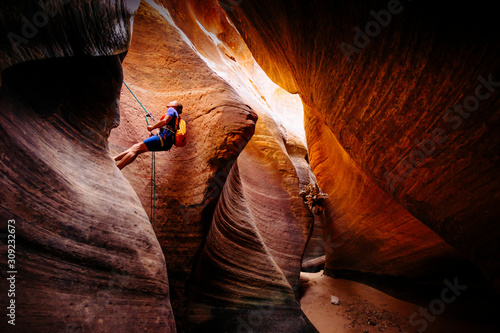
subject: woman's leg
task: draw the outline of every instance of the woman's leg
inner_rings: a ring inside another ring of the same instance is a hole
[[[148,149],[145,143],[141,142],[134,145],[126,151],[114,158],[121,157],[119,158],[120,162],[116,165],[120,170],[135,160],[137,156],[148,151]],[[123,156],[119,156],[123,154]]]
[[[116,161],[118,161],[122,159],[130,150],[130,148],[129,148],[113,158]]]

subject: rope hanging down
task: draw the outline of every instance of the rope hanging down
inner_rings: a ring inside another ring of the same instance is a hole
[[[150,209],[151,223],[154,231],[155,225],[155,196],[156,198],[155,177],[156,173],[155,168],[155,152],[152,152],[151,171],[151,205]],[[148,112],[141,102],[139,100],[132,91],[127,84],[126,84],[124,80],[123,82],[126,87],[130,92],[146,113],[145,117],[147,125],[149,126],[148,116],[149,117],[154,121],[154,118],[152,114]]]

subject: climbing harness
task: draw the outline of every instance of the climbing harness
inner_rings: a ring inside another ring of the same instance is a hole
[[[155,225],[155,201],[156,195],[155,180],[156,176],[155,165],[155,152],[152,152],[151,171],[151,205],[150,209],[151,223],[154,231]],[[153,115],[149,112],[146,109],[132,91],[127,84],[123,81],[124,84],[130,92],[146,113],[145,117],[147,125],[149,125],[148,117],[155,121]],[[163,147],[163,141],[162,144]]]

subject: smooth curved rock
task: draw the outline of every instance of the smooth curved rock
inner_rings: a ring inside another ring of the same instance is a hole
[[[101,0],[63,0],[27,1],[5,0],[0,6],[0,66],[1,71],[13,65],[29,61],[74,56],[104,56],[115,55],[125,52],[129,46],[133,21],[133,15],[139,4],[140,0],[121,0],[117,1]]]
[[[15,220],[16,232],[16,292],[16,330],[24,332],[121,332],[131,330],[154,332],[176,332],[175,324],[169,300],[168,278],[163,254],[139,199],[107,153],[107,141],[110,131],[119,122],[119,97],[123,76],[121,62],[130,41],[131,17],[138,3],[134,1],[124,2],[93,1],[77,2],[60,1],[30,2],[3,1],[1,7],[1,51],[2,86],[0,90],[0,159],[1,185],[0,202],[1,230],[7,230],[7,220]],[[45,23],[38,21],[38,27],[16,51],[4,38],[11,32],[23,31],[22,23],[32,18],[44,18],[37,5],[60,9]],[[13,328],[3,319],[0,325],[2,332]],[[1,266],[7,268],[7,257],[2,255]],[[7,243],[2,239],[2,253],[7,253]],[[3,274],[1,290],[8,290]]]
[[[141,331],[160,332],[175,332],[175,325],[169,301],[168,280],[163,254],[145,213],[136,194],[115,166],[106,149],[106,137],[118,113],[117,102],[121,85],[121,65],[119,56],[103,57],[55,59],[17,65],[3,72],[3,84],[0,93],[2,139],[0,144],[1,200],[1,224],[4,231],[8,219],[16,220],[16,329],[27,332],[63,332],[79,330],[96,332],[127,331],[131,326]],[[2,256],[2,267],[7,267],[6,256]],[[2,278],[2,289],[5,290],[6,279]],[[1,253],[8,251],[4,242]],[[1,327],[6,328],[6,320],[2,320]]]
[[[287,151],[283,151],[278,141],[271,133],[272,127],[265,126],[273,121],[261,116],[256,132],[237,160],[244,200],[246,201],[252,217],[259,234],[273,259],[284,275],[293,291],[298,294],[300,266],[306,243],[310,235],[313,219],[312,214],[299,195],[301,189],[299,180],[301,171],[306,174],[310,169],[308,164],[299,165],[298,161],[294,164]],[[289,146],[305,152],[305,148],[296,141],[283,139]],[[273,133],[280,133],[276,129]]]
[[[172,302],[178,327],[182,327],[186,302],[186,284],[193,268],[193,264],[210,225],[214,208],[232,165],[253,134],[257,115],[226,82],[211,70],[185,39],[170,19],[168,11],[151,1],[141,5],[134,19],[134,35],[131,46],[123,65],[125,81],[149,111],[158,119],[166,111],[165,106],[172,100],[179,100],[184,106],[182,117],[186,120],[188,128],[188,144],[182,148],[173,147],[169,152],[156,152],[156,205],[155,232],[164,252],[168,268]],[[121,95],[122,120],[120,126],[112,131],[110,138],[110,150],[113,155],[148,137],[144,111],[125,87]],[[138,157],[134,163],[122,170],[134,188],[150,215],[151,195],[150,179],[151,173],[151,153]]]
[[[353,270],[363,272],[375,272],[381,275],[403,276],[407,278],[416,278],[440,276],[459,267],[471,269],[454,248],[447,244],[434,232],[410,214],[389,195],[377,187],[360,169],[338,142],[333,134],[327,127],[321,126],[322,120],[320,115],[306,107],[306,128],[310,142],[316,142],[309,147],[311,154],[315,156],[311,161],[311,167],[318,173],[317,180],[328,195],[326,212],[325,245],[328,261],[326,271]],[[328,156],[324,161],[318,160],[318,156]],[[346,193],[345,187],[348,183],[350,191]],[[335,170],[335,177],[331,177],[331,170]],[[329,141],[329,145],[320,144]],[[355,232],[360,229],[364,232]]]
[[[178,326],[187,331],[219,331],[243,329],[240,322],[248,316],[280,316],[272,325],[262,326],[259,331],[274,332],[276,327],[288,327],[287,321],[305,329],[314,330],[302,313],[296,299],[302,255],[310,232],[312,216],[299,194],[301,187],[315,180],[305,158],[307,151],[301,139],[271,118],[262,94],[274,93],[278,87],[264,93],[251,81],[258,69],[252,69],[251,54],[239,53],[240,57],[248,57],[239,68],[240,59],[227,60],[234,50],[210,34],[221,22],[210,15],[224,15],[217,6],[192,7],[196,15],[186,9],[188,2],[166,2],[167,9],[149,0],[139,8],[134,20],[134,37],[124,64],[125,80],[149,111],[157,117],[165,110],[165,105],[174,98],[184,105],[183,115],[188,125],[188,145],[180,149],[174,147],[169,153],[156,153],[156,231],[167,261],[173,306]],[[146,137],[144,112],[125,88],[122,92],[122,117],[120,127],[113,130],[110,139],[111,152],[115,153]],[[148,153],[122,171],[137,192],[146,210],[150,207],[151,192],[148,183],[151,157]],[[240,246],[238,255],[231,245],[238,242],[238,234],[215,231],[223,227],[240,228],[240,222],[232,220],[220,221],[221,215],[239,216],[239,207],[245,207],[254,224],[241,226],[246,230],[252,230],[248,238],[249,245]],[[233,35],[233,48],[244,47],[243,41],[224,17],[224,24],[219,27],[220,37]],[[222,189],[231,184],[238,177],[238,188],[245,193],[244,197],[221,195]],[[218,257],[233,258],[236,266],[229,264],[216,272],[211,269],[220,265]],[[246,275],[253,272],[262,274],[261,282],[256,284]],[[281,98],[285,105],[292,104],[284,93]],[[251,294],[261,301],[252,301]],[[279,284],[273,279],[277,277],[282,280]],[[258,113],[260,122],[255,127]],[[236,164],[239,171],[232,171]]]
[[[423,259],[424,253],[420,251],[421,239],[426,233],[417,232],[412,239],[394,238],[395,244],[380,241],[388,235],[379,229],[398,230],[401,222],[413,219],[404,210],[426,225],[459,251],[462,256],[476,264],[495,285],[499,285],[499,260],[498,241],[500,237],[498,201],[498,149],[500,145],[498,131],[499,90],[490,81],[500,81],[500,42],[498,21],[493,17],[491,4],[481,0],[472,6],[460,3],[439,4],[429,1],[405,3],[392,7],[391,21],[376,29],[374,15],[388,9],[387,1],[340,2],[298,1],[244,1],[226,11],[244,38],[258,62],[273,80],[289,91],[299,92],[305,104],[326,128],[311,127],[307,130],[311,164],[316,174],[324,173],[319,186],[329,188],[333,208],[346,207],[345,219],[330,222],[331,237],[339,237],[341,242],[349,242],[362,232],[367,234],[374,230],[382,235],[366,241],[363,250],[384,251],[384,256],[374,256],[370,269],[352,258],[357,252],[348,255],[335,250],[327,259],[327,267],[335,269],[340,261],[349,269],[363,268],[375,273],[386,270],[384,257],[393,257],[395,262],[412,261],[411,250],[405,258],[398,255],[401,246],[415,249],[414,254]],[[351,167],[364,179],[365,194],[358,200],[378,199],[373,203],[354,202],[351,194],[361,190],[346,179],[336,179],[338,171]],[[337,169],[329,165],[330,154],[325,149],[337,141],[339,146],[335,153],[344,156]],[[430,259],[446,247],[443,242],[423,243],[431,246]],[[429,143],[428,156],[421,157],[422,141],[436,139],[435,149]],[[319,141],[315,131],[332,131],[332,141]],[[411,156],[417,165],[411,172],[403,165]],[[364,30],[371,27],[370,37],[356,36],[358,29]],[[447,111],[465,103],[472,111]],[[414,223],[403,223],[404,235],[412,232]],[[362,218],[368,227],[359,229],[355,217]],[[342,50],[353,50],[347,44],[357,48],[354,53]],[[477,107],[473,98],[482,99]],[[383,217],[392,212],[390,220]]]
[[[245,165],[253,146],[258,144],[254,137],[231,170],[215,212],[212,224],[195,270],[190,291],[190,306],[188,312],[189,331],[197,332],[216,331],[237,331],[248,330],[262,332],[286,331],[291,332],[317,332],[302,312],[294,294],[298,288],[298,272],[306,237],[299,240],[301,234],[296,230],[298,226],[293,218],[277,219],[275,225],[270,223],[270,216],[265,217],[264,214],[280,213],[289,214],[291,210],[279,208],[291,201],[270,194],[278,189],[272,178],[263,178],[259,180],[268,182],[267,207],[262,200],[256,208],[255,203],[262,194],[262,187],[256,188],[242,178],[244,173],[239,164],[254,168],[254,172],[265,172],[266,165]],[[299,208],[296,204],[289,208]],[[253,178],[254,183],[260,179]],[[282,237],[276,237],[281,232]],[[253,172],[246,176],[251,177]]]

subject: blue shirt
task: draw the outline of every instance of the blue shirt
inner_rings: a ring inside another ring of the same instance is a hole
[[[177,117],[179,116],[177,112],[174,108],[170,107],[165,115],[166,116],[171,116],[171,120],[167,123],[167,126],[175,131],[176,130],[175,126]],[[163,129],[162,129],[160,133],[160,134],[163,138],[167,138],[169,136],[173,135],[173,133],[167,130]]]

